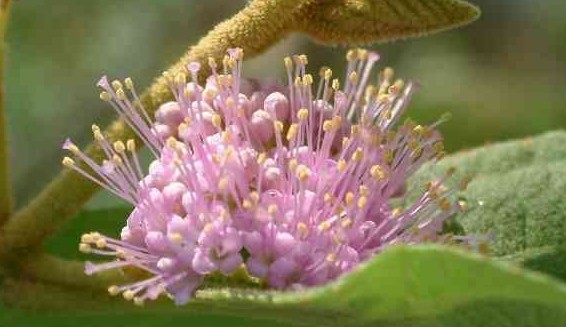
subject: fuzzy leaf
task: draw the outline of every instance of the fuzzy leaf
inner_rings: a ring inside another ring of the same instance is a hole
[[[480,13],[478,8],[466,2],[458,0],[340,0],[308,1],[302,10],[305,14],[296,26],[309,34],[319,41],[334,44],[343,44],[381,42],[414,36],[418,36],[459,26],[464,25],[478,18]]]
[[[444,247],[420,246],[392,248],[338,281],[325,287],[292,293],[282,293],[244,289],[207,289],[199,292],[196,299],[184,307],[174,307],[167,299],[140,309],[120,299],[111,298],[106,294],[89,289],[41,283],[40,281],[6,280],[2,298],[14,308],[5,308],[0,316],[0,325],[32,325],[38,321],[55,326],[126,326],[134,324],[138,326],[185,326],[212,325],[221,326],[265,324],[276,326],[292,326],[299,324],[314,326],[489,326],[559,326],[566,318],[566,292],[564,285],[539,275],[524,272],[486,258]],[[29,314],[31,308],[35,314]]]
[[[421,170],[414,183],[420,183],[439,175],[449,167],[456,167],[460,176],[473,176],[473,180],[466,191],[461,194],[468,208],[456,218],[467,233],[494,233],[495,238],[491,248],[495,255],[519,261],[524,261],[527,267],[548,272],[566,279],[566,271],[560,263],[566,262],[566,252],[563,247],[566,243],[566,145],[566,131],[549,132],[533,138],[502,143],[467,151],[448,157],[438,165]]]

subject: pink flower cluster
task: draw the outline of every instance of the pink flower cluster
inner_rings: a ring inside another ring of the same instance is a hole
[[[393,130],[417,85],[393,80],[393,71],[387,68],[379,74],[376,85],[370,85],[371,71],[378,58],[377,54],[361,49],[348,51],[347,76],[341,86],[330,69],[322,69],[318,86],[306,71],[307,57],[303,55],[284,59],[289,82],[286,88],[275,83],[254,85],[241,77],[243,52],[239,49],[230,49],[220,68],[212,59],[208,63],[212,72],[204,86],[198,84],[199,63],[188,64],[186,73],[165,74],[176,100],[161,105],[153,121],[142,107],[131,80],[108,82],[104,76],[97,85],[102,88],[101,98],[109,103],[156,156],[147,173],[140,167],[134,140],[109,142],[97,126],[93,126],[94,137],[107,157],[101,164],[93,161],[68,139],[63,146],[75,158],[65,157],[63,163],[135,206],[118,240],[95,232],[82,235],[80,251],[113,257],[108,263],[86,263],[86,273],[90,274],[109,269],[132,266],[147,272],[152,277],[127,285],[109,287],[110,294],[120,294],[138,304],[168,292],[179,305],[189,300],[206,276],[216,273],[229,275],[241,268],[276,290],[324,284],[347,272],[391,245],[401,243],[410,244],[437,239],[444,220],[458,210],[458,203],[449,200],[455,191],[443,187],[443,180],[431,182],[417,200],[401,207],[393,207],[391,199],[404,196],[405,180],[424,163],[443,155],[441,136],[435,130],[436,124],[424,127],[408,121]]]

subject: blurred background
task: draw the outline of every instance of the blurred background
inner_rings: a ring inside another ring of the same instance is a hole
[[[102,74],[119,77],[131,76],[141,88],[148,85],[151,80],[217,23],[230,16],[246,4],[246,0],[178,0],[156,1],[151,0],[91,1],[61,0],[15,1],[7,35],[6,102],[12,151],[12,171],[17,202],[20,207],[59,171],[62,154],[59,146],[68,135],[82,146],[90,141],[90,125],[94,122],[103,126],[112,119],[114,113],[99,100],[95,83]],[[431,122],[447,111],[454,117],[440,128],[446,136],[446,147],[452,152],[493,142],[532,135],[561,128],[566,124],[566,2],[562,0],[533,1],[529,0],[496,1],[472,0],[484,10],[481,19],[470,26],[424,38],[373,46],[382,56],[381,64],[395,67],[399,76],[419,81],[422,86],[411,107],[410,116],[423,123]],[[283,76],[282,56],[304,52],[308,54],[310,69],[316,73],[321,65],[328,65],[340,72],[344,64],[345,49],[324,47],[301,35],[293,35],[261,57],[247,62],[244,69],[248,76]]]

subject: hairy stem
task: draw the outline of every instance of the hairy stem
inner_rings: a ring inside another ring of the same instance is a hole
[[[9,163],[8,134],[4,102],[5,102],[4,93],[4,55],[5,51],[4,40],[6,24],[8,19],[11,2],[11,0],[2,0],[0,3],[0,226],[6,221],[11,213],[12,207],[12,195],[11,184],[9,176]]]
[[[39,247],[45,239],[76,214],[99,188],[84,178],[70,171],[62,171],[30,204],[12,216],[0,233],[0,259],[6,264],[15,265],[21,258]],[[219,24],[186,53],[179,61],[167,70],[173,74],[184,69],[189,62],[198,61],[205,63],[211,57],[220,63],[228,48],[239,47],[243,49],[247,57],[253,57],[283,38],[290,31],[291,20],[282,19],[281,12],[286,13],[286,17],[292,17],[293,9],[296,5],[294,0],[260,0],[252,2],[232,18]],[[158,77],[154,82],[141,96],[141,100],[146,110],[151,114],[163,103],[172,99],[172,94],[164,77]],[[105,132],[109,140],[125,139],[134,137],[133,132],[121,121],[116,121]],[[104,153],[92,143],[85,152],[95,160],[100,160]],[[204,64],[199,77],[204,78],[210,73],[208,65]]]

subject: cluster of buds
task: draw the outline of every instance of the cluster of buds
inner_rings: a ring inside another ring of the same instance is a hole
[[[105,76],[100,80],[101,98],[112,106],[156,157],[146,173],[139,164],[134,140],[109,142],[97,126],[93,126],[94,137],[107,157],[101,164],[89,158],[68,139],[63,147],[74,155],[63,160],[64,165],[75,170],[134,206],[118,239],[94,233],[84,234],[80,246],[80,251],[112,257],[107,263],[86,263],[86,274],[129,266],[144,270],[151,277],[126,285],[109,287],[109,292],[141,304],[166,292],[180,305],[189,300],[206,276],[216,273],[229,275],[242,268],[271,288],[284,290],[324,284],[333,280],[392,245],[444,240],[439,234],[445,220],[461,207],[453,196],[456,190],[443,186],[454,171],[448,171],[444,177],[430,183],[415,201],[406,200],[405,182],[423,163],[441,158],[444,154],[441,135],[434,129],[443,119],[429,126],[398,122],[417,86],[400,80],[393,81],[393,69],[382,70],[374,86],[370,83],[372,68],[379,58],[377,54],[361,49],[348,51],[346,79],[341,83],[328,68],[321,69],[318,83],[306,71],[307,57],[303,55],[284,58],[289,85],[251,82],[241,77],[243,52],[239,49],[230,49],[220,66],[213,59],[208,62],[212,72],[205,85],[199,85],[197,77],[202,64],[193,62],[177,75],[165,74],[176,100],[161,105],[152,121],[142,106],[131,80],[109,82]]]

